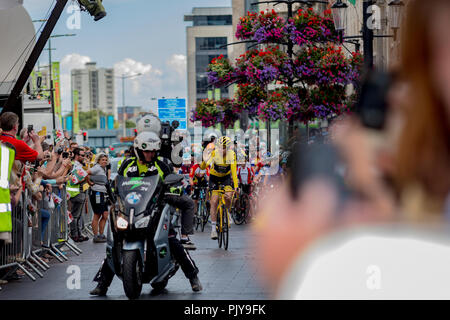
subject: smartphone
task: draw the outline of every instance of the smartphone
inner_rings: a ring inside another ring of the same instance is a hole
[[[291,176],[290,183],[291,195],[293,199],[297,198],[302,187],[308,182],[317,178],[326,179],[335,189],[341,204],[346,200],[350,194],[350,190],[346,186],[341,170],[343,163],[338,150],[333,145],[323,144],[315,144],[311,145],[301,144],[296,144],[289,160],[291,164]]]
[[[393,75],[389,73],[378,71],[371,71],[364,77],[362,86],[359,94],[359,98],[356,107],[356,113],[359,117],[363,125],[367,128],[378,130],[384,129],[388,107],[387,98],[390,88],[393,82]]]

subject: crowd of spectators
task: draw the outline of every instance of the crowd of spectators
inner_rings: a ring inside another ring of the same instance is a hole
[[[19,131],[19,118],[15,113],[5,112],[0,117],[0,143],[2,147],[1,160],[1,181],[6,180],[6,183],[0,183],[3,195],[8,194],[9,199],[0,202],[8,202],[3,205],[9,210],[0,210],[0,251],[3,246],[13,243],[13,234],[20,238],[23,231],[23,221],[28,221],[28,227],[32,227],[34,223],[39,222],[41,226],[41,245],[45,246],[44,239],[50,218],[55,208],[61,201],[62,190],[74,178],[74,170],[81,168],[87,172],[91,173],[90,169],[94,166],[95,155],[89,147],[80,146],[69,137],[51,140],[53,137],[44,134],[40,135],[26,127]],[[84,226],[81,213],[83,208],[87,212],[86,194],[91,186],[96,185],[86,177],[80,184],[80,190],[81,198],[68,200],[68,212],[71,232],[70,236],[75,242],[85,241],[89,238],[81,235],[81,230]],[[0,279],[8,273],[7,281],[23,277],[23,272],[18,269],[11,275],[11,270],[0,270]],[[17,206],[26,207],[27,215],[16,217],[12,214]],[[107,213],[101,212],[100,230],[102,236],[107,217]],[[98,157],[103,160],[102,165],[105,169],[106,174],[110,174],[107,155]],[[15,252],[15,256],[9,257],[9,262],[23,262],[19,252]],[[46,262],[53,257],[45,253],[41,258]],[[9,155],[14,155],[14,159],[9,161],[8,153],[3,150],[10,151]],[[98,230],[99,219],[95,220],[95,230]],[[27,191],[27,197],[21,196]],[[103,236],[100,240],[94,242],[102,242]],[[99,240],[96,231],[96,240]],[[25,198],[28,203],[23,203]],[[39,216],[42,221],[37,221]],[[4,278],[0,282],[5,283]]]

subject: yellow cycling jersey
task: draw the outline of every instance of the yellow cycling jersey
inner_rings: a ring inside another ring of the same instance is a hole
[[[224,177],[231,174],[231,175],[235,189],[238,187],[237,166],[237,160],[236,155],[234,151],[228,150],[225,157],[220,153],[213,150],[208,160],[201,163],[200,168],[203,170],[210,166],[210,175],[218,177]]]

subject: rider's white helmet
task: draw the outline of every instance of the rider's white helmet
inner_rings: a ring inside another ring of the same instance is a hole
[[[161,141],[159,137],[156,133],[152,132],[143,132],[139,134],[138,135],[134,141],[134,150],[136,155],[138,159],[146,163],[145,158],[145,157],[143,153],[145,151],[159,151],[161,148]]]
[[[138,133],[149,132],[153,132],[160,136],[161,132],[161,122],[159,118],[153,113],[149,113],[145,115],[137,122],[137,129]]]

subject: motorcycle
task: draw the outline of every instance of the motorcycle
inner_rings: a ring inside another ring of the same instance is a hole
[[[156,290],[161,290],[165,288],[169,280],[179,270],[179,265],[172,256],[169,245],[169,231],[176,228],[180,228],[179,221],[179,214],[175,208],[164,202],[164,195],[171,186],[178,185],[184,177],[180,175],[172,174],[167,176],[163,183],[158,175],[147,177],[136,177],[132,178],[117,176],[115,183],[115,203],[112,207],[110,225],[107,235],[107,260],[114,273],[122,280],[125,293],[129,299],[135,299],[140,296],[143,284],[148,283]]]

